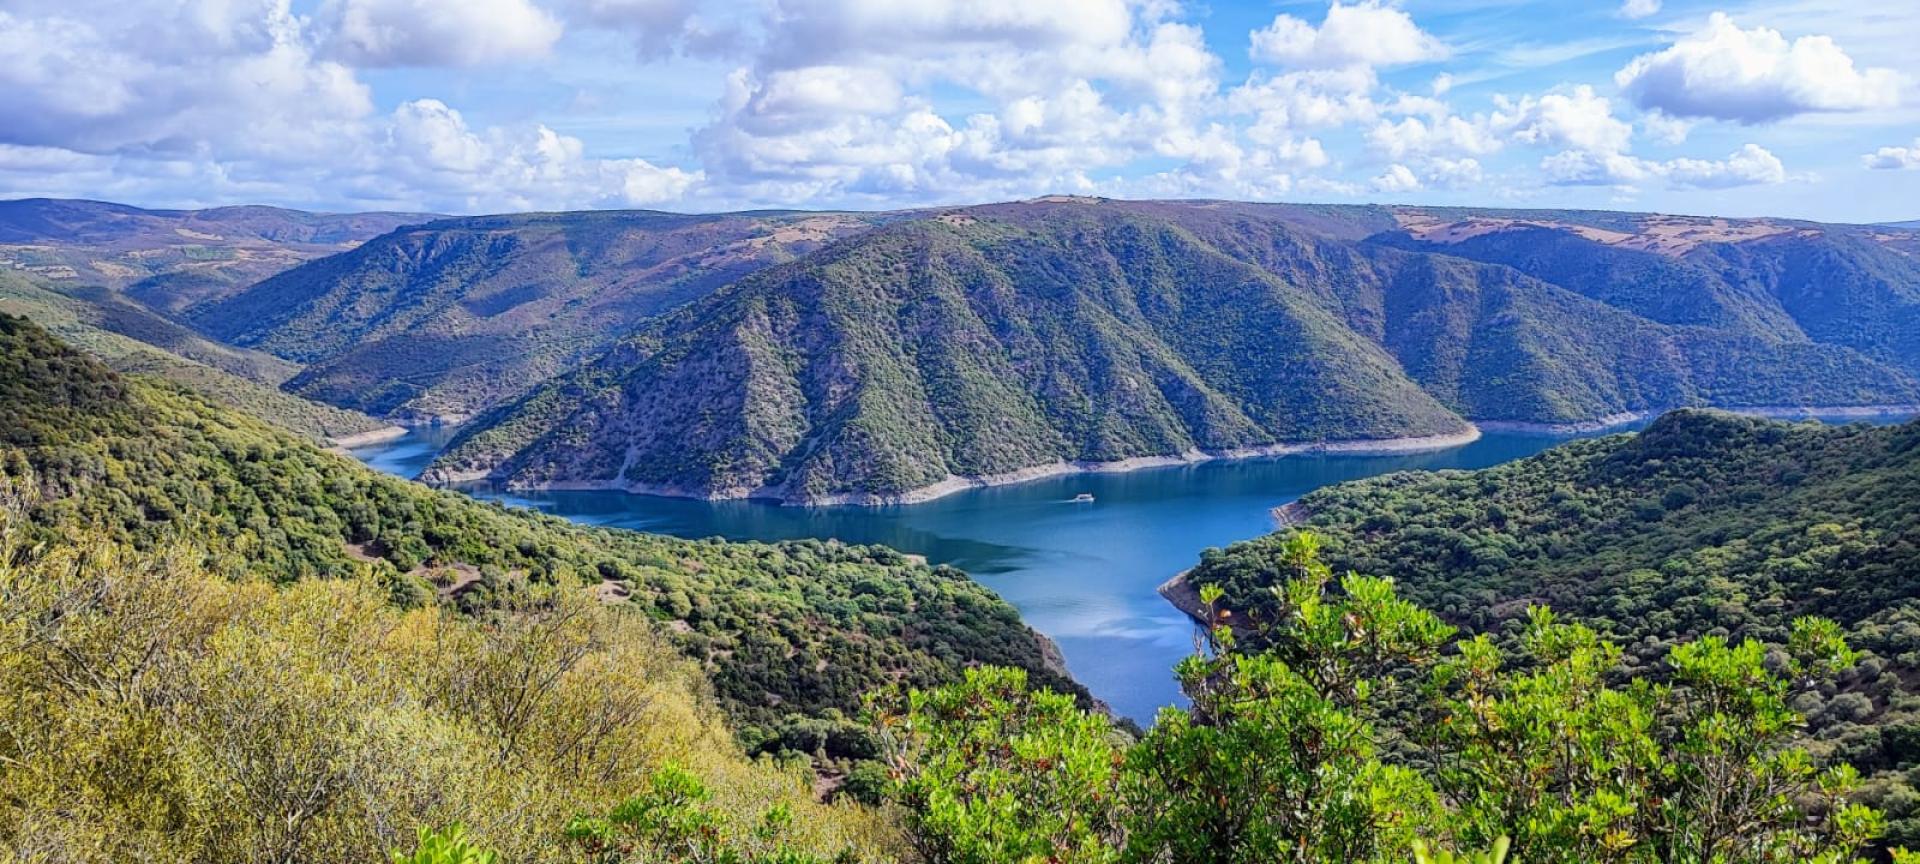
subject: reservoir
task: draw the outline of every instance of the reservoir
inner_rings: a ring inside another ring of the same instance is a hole
[[[1490,432],[1476,442],[1449,450],[1416,454],[1309,454],[1048,478],[1021,484],[964,491],[926,503],[887,507],[798,508],[751,501],[714,502],[609,492],[571,491],[504,493],[477,487],[465,490],[481,498],[538,509],[579,522],[696,538],[771,541],[830,537],[854,544],[881,544],[963,569],[1018,607],[1027,622],[1059,643],[1074,676],[1121,714],[1147,724],[1160,706],[1182,703],[1171,668],[1193,648],[1193,625],[1155,592],[1161,583],[1197,562],[1202,550],[1260,536],[1274,529],[1271,510],[1321,486],[1398,471],[1481,468],[1524,457],[1568,439],[1564,436]],[[452,433],[424,428],[396,440],[352,451],[357,458],[378,469],[409,477],[419,474]]]

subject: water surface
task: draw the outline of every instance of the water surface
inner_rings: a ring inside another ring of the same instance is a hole
[[[894,507],[796,508],[761,502],[712,502],[607,492],[501,493],[483,489],[468,490],[481,497],[542,510],[580,522],[698,538],[717,536],[737,540],[836,538],[854,544],[881,544],[964,569],[1018,607],[1029,624],[1058,641],[1074,676],[1120,713],[1144,723],[1163,705],[1182,704],[1170,669],[1192,648],[1192,624],[1156,594],[1157,585],[1197,562],[1201,550],[1263,535],[1274,528],[1269,510],[1328,484],[1405,470],[1481,468],[1520,458],[1568,439],[1564,436],[1490,433],[1472,444],[1433,453],[1303,455],[1049,478],[1017,485],[964,491],[932,502]],[[353,451],[363,462],[410,478],[422,470],[449,435],[443,430],[418,430],[405,438]],[[1093,503],[1072,503],[1079,492],[1094,495]]]

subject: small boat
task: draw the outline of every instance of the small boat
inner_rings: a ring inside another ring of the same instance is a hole
[[[1080,493],[1072,499],[1072,503],[1092,503],[1095,499],[1093,495],[1089,493]]]

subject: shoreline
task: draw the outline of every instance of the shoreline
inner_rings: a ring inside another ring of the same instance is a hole
[[[1189,568],[1181,571],[1157,587],[1156,592],[1171,605],[1194,621],[1197,625],[1206,626],[1210,623],[1203,614],[1204,608],[1199,598],[1199,591],[1186,580],[1193,568]]]
[[[794,498],[782,487],[766,486],[717,492],[667,484],[567,481],[531,483],[499,483],[507,491],[612,491],[632,494],[710,501],[760,501],[795,507],[883,507],[924,503],[967,490],[997,487],[1078,474],[1123,473],[1144,469],[1195,465],[1213,461],[1270,458],[1306,454],[1401,454],[1446,450],[1472,443],[1488,432],[1566,436],[1602,432],[1656,417],[1669,411],[1693,408],[1780,419],[1865,418],[1920,414],[1920,404],[1910,405],[1800,406],[1685,406],[1610,414],[1593,420],[1559,424],[1493,420],[1472,422],[1465,431],[1437,435],[1282,444],[1220,450],[1193,449],[1177,455],[1142,456],[1110,461],[1059,461],[988,475],[954,476],[919,487],[894,493],[850,493]],[[490,481],[491,471],[451,471],[430,468],[417,479],[432,486],[450,486]]]
[[[411,430],[406,427],[398,425],[388,425],[377,429],[345,436],[327,438],[331,449],[345,450],[390,441],[407,435]]]
[[[1122,473],[1151,468],[1193,465],[1214,461],[1265,458],[1304,454],[1373,453],[1416,453],[1450,449],[1471,443],[1481,438],[1481,429],[1471,426],[1464,431],[1430,436],[1280,444],[1212,451],[1194,449],[1174,456],[1145,456],[1109,461],[1060,461],[990,475],[952,476],[938,482],[897,493],[851,493],[795,499],[776,487],[762,487],[731,494],[704,492],[664,484],[563,482],[505,485],[509,489],[545,491],[619,491],[628,493],[713,501],[756,500],[777,502],[783,506],[810,507],[860,506],[865,507],[890,506],[924,503],[969,489],[989,488],[1077,474]],[[463,480],[468,472],[457,475],[441,475],[448,484],[485,479],[486,474]]]
[[[1615,413],[1590,420],[1564,423],[1488,420],[1474,421],[1484,431],[1527,434],[1574,435],[1605,431],[1655,418],[1667,412],[1686,409],[1714,410],[1746,416],[1776,419],[1817,419],[1823,417],[1848,418],[1868,418],[1920,414],[1920,404],[1898,405],[1799,406],[1781,405],[1743,406],[1689,405]]]

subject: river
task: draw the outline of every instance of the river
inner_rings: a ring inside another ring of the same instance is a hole
[[[1192,649],[1193,626],[1155,592],[1160,583],[1197,562],[1201,550],[1263,535],[1274,528],[1269,510],[1328,484],[1405,470],[1481,468],[1524,457],[1566,440],[1567,436],[1491,432],[1474,443],[1444,451],[1418,454],[1299,455],[1049,478],[1016,485],[968,490],[926,503],[887,507],[800,508],[745,501],[713,502],[609,492],[502,493],[481,488],[466,490],[480,497],[543,510],[575,521],[695,538],[716,536],[743,541],[834,537],[853,544],[882,544],[963,569],[1015,605],[1030,624],[1058,642],[1075,677],[1122,715],[1147,724],[1160,706],[1183,703],[1171,667]],[[419,473],[450,435],[445,430],[426,429],[351,452],[372,467],[409,478]],[[1072,502],[1081,492],[1095,496],[1092,503]]]

